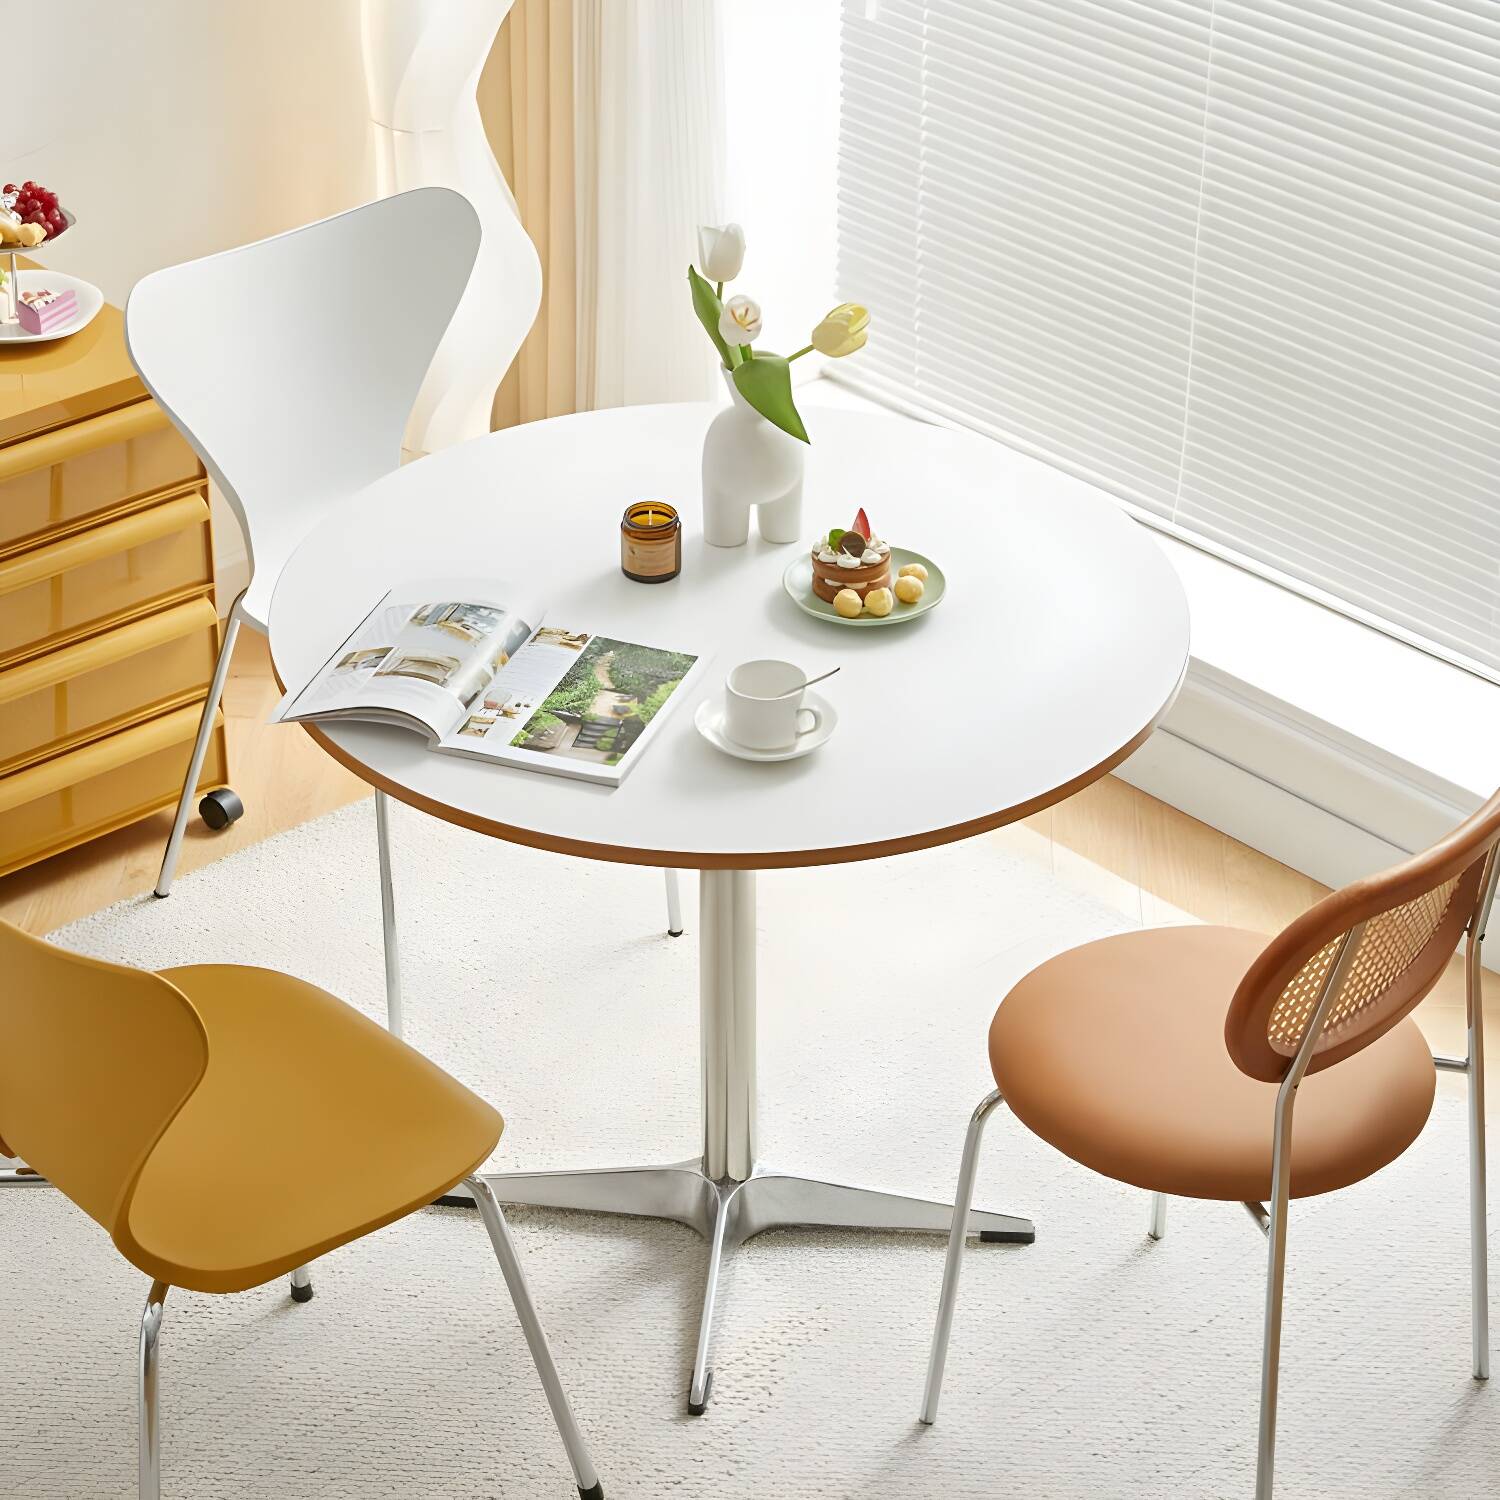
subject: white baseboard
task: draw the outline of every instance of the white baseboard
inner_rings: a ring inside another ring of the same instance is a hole
[[[1295,709],[1194,659],[1177,702],[1157,733],[1115,772],[1126,782],[1327,885],[1338,886],[1378,870],[1432,843],[1480,804],[1479,797]],[[1485,965],[1500,970],[1500,953]]]

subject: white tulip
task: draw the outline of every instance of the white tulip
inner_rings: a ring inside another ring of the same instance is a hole
[[[731,223],[723,226],[700,226],[698,230],[700,271],[707,281],[720,283],[733,280],[740,273],[746,249],[744,232],[738,224]]]
[[[743,345],[752,343],[760,335],[762,323],[761,307],[752,298],[741,295],[732,298],[725,304],[719,325],[719,333],[726,343],[732,345]]]

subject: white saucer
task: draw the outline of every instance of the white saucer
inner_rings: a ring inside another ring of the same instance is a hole
[[[814,730],[800,736],[793,746],[775,750],[758,750],[743,746],[730,739],[724,731],[725,703],[721,692],[701,702],[694,716],[695,726],[704,739],[721,751],[739,759],[755,762],[781,762],[805,756],[825,743],[837,727],[837,715],[831,703],[820,695],[808,691],[804,696],[804,705],[818,708],[822,716],[820,725]]]

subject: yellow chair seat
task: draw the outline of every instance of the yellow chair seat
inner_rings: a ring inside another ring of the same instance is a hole
[[[430,1202],[469,1175],[491,1155],[504,1128],[501,1115],[422,1056],[346,1004],[315,986],[275,971],[230,965],[195,965],[160,971],[194,1004],[208,1037],[209,1061],[202,1080],[151,1151],[115,1239],[122,1252],[144,1272],[167,1284],[212,1293],[232,1293],[275,1279]]]

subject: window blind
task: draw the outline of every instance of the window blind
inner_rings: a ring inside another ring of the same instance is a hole
[[[1115,492],[1153,522],[1500,681],[1500,7],[1483,0],[847,0],[843,17],[838,247],[840,295],[872,305],[872,341],[839,377],[985,431]]]

